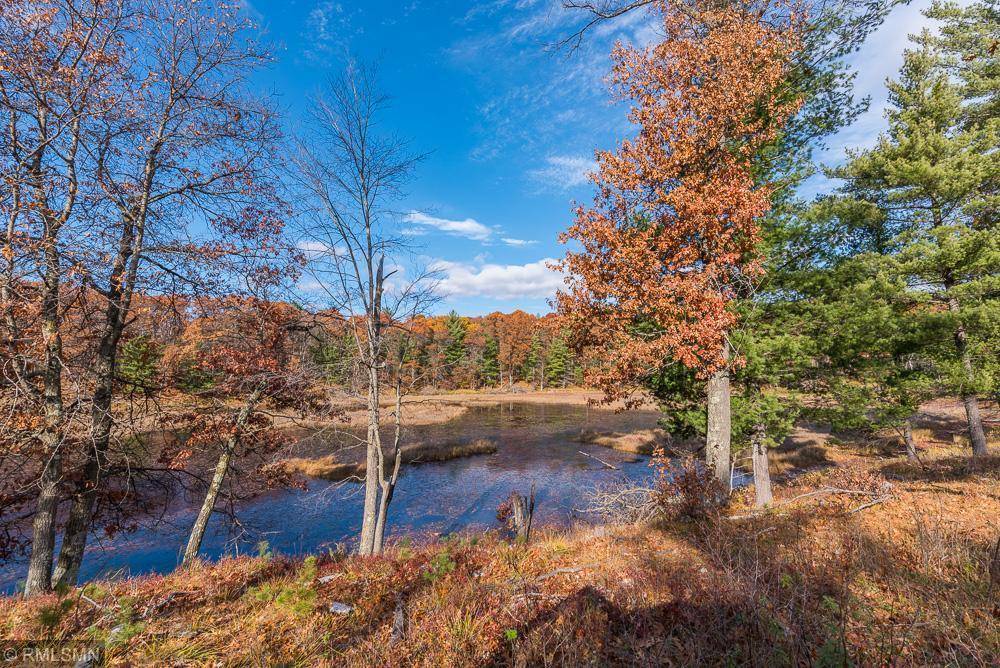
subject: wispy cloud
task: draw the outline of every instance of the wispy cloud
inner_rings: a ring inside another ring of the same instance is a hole
[[[421,227],[431,228],[453,235],[479,241],[489,241],[493,235],[492,229],[471,218],[467,218],[463,220],[456,220],[434,217],[418,211],[413,211],[403,217],[404,222],[420,227],[412,228],[409,232],[410,234],[422,232]]]
[[[324,62],[329,60],[331,56],[346,56],[353,38],[362,32],[352,20],[351,11],[345,9],[343,4],[330,0],[323,0],[316,4],[308,14],[301,41],[304,46],[303,54],[306,59],[316,62]]]
[[[330,244],[317,240],[307,239],[296,243],[297,249],[301,251],[306,258],[310,260],[324,258],[340,257],[345,255],[347,249],[344,247],[331,246]]]
[[[261,22],[264,18],[262,14],[255,6],[251,0],[238,0],[236,4],[238,8],[251,18],[255,22]]]
[[[536,244],[538,242],[535,240],[526,240],[506,237],[501,239],[503,243],[509,246],[516,247],[524,247]]]
[[[439,260],[432,263],[429,267],[443,275],[437,290],[444,297],[483,297],[500,300],[552,297],[563,284],[563,276],[549,267],[548,264],[555,261],[549,257],[535,262],[519,265],[509,265],[489,264],[475,265]]]
[[[473,159],[485,161],[512,154],[525,155],[544,154],[554,146],[590,145],[608,134],[619,135],[628,130],[629,124],[623,111],[609,101],[606,79],[611,67],[610,50],[616,41],[644,45],[656,38],[656,20],[647,10],[638,9],[618,19],[599,24],[574,48],[553,48],[568,38],[591,17],[586,11],[565,8],[563,0],[497,0],[491,3],[478,3],[464,18],[459,38],[447,51],[453,63],[488,82],[495,94],[480,106],[477,131],[481,139],[469,154]],[[504,52],[504,58],[496,58],[497,52]]]
[[[530,177],[541,189],[562,191],[588,184],[590,173],[596,170],[597,164],[592,158],[581,156],[559,155],[553,155],[546,158],[546,166],[529,172]]]

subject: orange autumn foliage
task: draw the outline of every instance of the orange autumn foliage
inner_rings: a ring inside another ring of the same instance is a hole
[[[687,6],[657,1],[654,11],[661,17],[664,40],[644,50],[618,44],[613,53],[614,64],[611,80],[622,98],[633,103],[629,118],[640,129],[634,139],[623,141],[617,151],[598,151],[594,205],[577,209],[575,222],[560,240],[577,242],[582,249],[569,251],[558,267],[567,274],[567,289],[556,296],[560,314],[575,336],[576,346],[604,351],[589,372],[589,381],[602,388],[609,399],[627,396],[631,387],[671,360],[708,373],[722,364],[725,335],[736,318],[728,307],[740,288],[760,273],[758,218],[769,211],[772,188],[754,178],[754,158],[761,149],[777,138],[782,126],[799,109],[800,101],[779,95],[792,57],[799,45],[797,12],[777,24],[748,9]]]

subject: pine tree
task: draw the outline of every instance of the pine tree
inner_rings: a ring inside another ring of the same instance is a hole
[[[572,370],[571,366],[570,351],[564,336],[559,335],[550,344],[545,362],[545,378],[550,386],[561,386],[565,388]]]
[[[489,336],[484,343],[479,368],[479,376],[481,383],[485,386],[497,386],[500,380],[499,355],[499,343],[495,337]]]
[[[543,359],[542,343],[539,335],[537,332],[532,335],[530,346],[521,373],[523,379],[533,385],[538,385],[539,370],[542,365]]]
[[[952,2],[935,1],[924,15],[941,22],[940,29],[937,33],[925,33],[918,38],[919,43],[936,47],[941,55],[941,65],[960,82],[962,95],[966,102],[963,109],[965,124],[983,126],[1000,118],[1000,68],[997,63],[1000,56],[1000,0],[982,0],[965,6]]]
[[[837,334],[848,331],[868,341],[865,359],[879,359],[871,351],[881,351],[889,366],[879,371],[876,364],[868,370],[883,379],[881,385],[899,393],[900,404],[912,408],[921,395],[919,375],[907,371],[933,364],[935,376],[945,389],[961,395],[966,412],[970,440],[976,456],[988,452],[977,396],[992,390],[993,381],[985,371],[992,356],[999,304],[996,295],[1000,257],[996,216],[990,212],[1000,167],[997,154],[1000,123],[996,118],[983,123],[970,119],[965,88],[948,73],[948,61],[935,46],[936,42],[927,31],[915,39],[920,47],[906,51],[899,80],[890,82],[889,128],[870,151],[850,152],[847,164],[831,173],[845,182],[838,196],[823,203],[827,213],[862,252],[826,278],[848,280],[836,292],[840,300],[824,300],[837,319]],[[872,323],[870,314],[879,310],[892,316]],[[871,332],[883,332],[872,341]]]
[[[468,323],[466,319],[459,316],[457,312],[451,311],[448,315],[445,323],[448,337],[444,352],[445,362],[448,376],[454,378],[459,372],[465,361],[466,353],[465,341],[468,331]]]
[[[128,340],[122,345],[119,362],[118,378],[128,386],[126,392],[137,391],[148,393],[153,389],[153,384],[159,372],[159,367],[162,356],[162,349],[149,335],[140,335]]]

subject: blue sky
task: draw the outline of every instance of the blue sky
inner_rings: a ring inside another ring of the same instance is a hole
[[[538,313],[548,312],[547,300],[562,281],[546,268],[546,262],[563,254],[556,236],[570,224],[572,202],[591,199],[587,177],[595,148],[610,148],[629,132],[623,107],[610,103],[604,79],[609,68],[609,51],[615,40],[647,44],[657,35],[642,11],[603,25],[572,53],[550,47],[571,32],[582,15],[562,8],[562,0],[498,0],[475,3],[452,0],[377,0],[363,3],[329,0],[244,0],[244,5],[279,48],[277,64],[262,77],[262,85],[275,94],[294,133],[313,93],[351,57],[378,63],[382,88],[394,98],[384,124],[412,141],[413,150],[431,154],[419,167],[405,199],[397,206],[422,255],[442,271],[440,312],[455,309],[468,316],[518,308]],[[884,126],[885,78],[898,70],[907,34],[918,31],[925,20],[918,13],[930,0],[898,8],[853,60],[858,70],[857,93],[872,96],[872,111],[832,140],[822,159],[829,164],[842,158],[844,145],[869,145]]]

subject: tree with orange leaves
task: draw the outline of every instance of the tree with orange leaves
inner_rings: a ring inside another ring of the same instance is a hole
[[[737,322],[731,304],[760,272],[758,219],[770,210],[772,187],[757,180],[753,164],[759,152],[777,139],[783,125],[799,109],[799,100],[782,92],[799,39],[795,11],[779,22],[764,20],[761,14],[737,6],[683,5],[660,1],[654,5],[662,20],[664,40],[649,48],[615,47],[612,81],[621,97],[632,102],[630,118],[640,129],[635,139],[623,141],[616,152],[599,152],[594,206],[578,208],[576,220],[561,240],[579,242],[580,250],[570,250],[559,266],[567,275],[567,290],[557,296],[558,309],[573,333],[576,346],[606,351],[589,371],[590,380],[604,390],[606,398],[635,402],[634,391],[661,368],[676,362],[709,377],[706,461],[713,472],[728,488],[730,472],[729,418],[729,369],[739,360],[730,360],[727,333]]]

